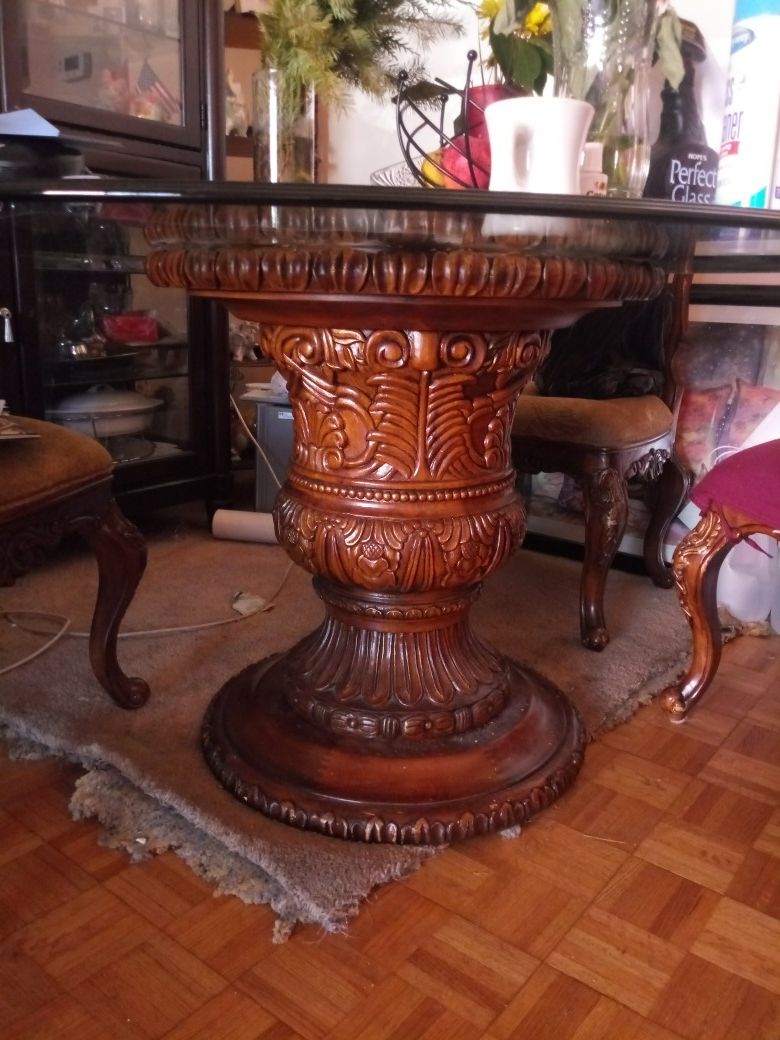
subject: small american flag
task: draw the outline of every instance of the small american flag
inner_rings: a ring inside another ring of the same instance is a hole
[[[169,118],[180,118],[181,112],[181,103],[166,87],[149,63],[145,61],[139,72],[135,89],[135,93],[140,96],[150,97],[160,105]]]

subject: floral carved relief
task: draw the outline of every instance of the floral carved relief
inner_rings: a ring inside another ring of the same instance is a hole
[[[452,517],[406,519],[326,511],[305,504],[294,494],[281,490],[274,511],[276,525],[288,554],[301,566],[336,583],[374,591],[421,592],[439,588],[456,588],[478,582],[498,567],[519,545],[525,530],[525,511],[521,502],[515,498],[499,509]]]
[[[606,302],[656,295],[665,283],[665,243],[654,237],[638,246],[641,228],[628,227],[614,246],[610,222],[552,222],[550,233],[530,219],[526,234],[512,234],[505,243],[485,237],[483,214],[342,210],[308,205],[160,210],[146,231],[158,247],[146,262],[150,280],[221,300],[236,317],[260,323],[263,349],[287,381],[295,429],[291,464],[274,508],[275,531],[291,559],[312,573],[327,614],[322,624],[290,650],[249,667],[224,684],[203,725],[203,746],[212,770],[244,802],[296,825],[366,841],[438,843],[524,821],[563,792],[579,769],[584,733],[575,711],[553,687],[485,644],[470,627],[469,613],[482,581],[518,547],[526,528],[525,510],[515,491],[510,445],[516,397],[546,355],[549,331]]]
[[[600,563],[611,560],[614,554],[616,544],[624,526],[627,507],[625,485],[618,471],[612,468],[607,468],[588,475],[585,481],[586,492],[600,521],[597,558]]]

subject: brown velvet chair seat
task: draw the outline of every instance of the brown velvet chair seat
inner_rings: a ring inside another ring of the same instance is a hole
[[[674,432],[678,398],[671,361],[686,326],[690,276],[677,276],[669,291],[669,319],[657,338],[662,341],[665,386],[662,394],[592,398],[541,394],[532,383],[519,397],[512,429],[513,462],[520,473],[559,472],[582,482],[585,517],[584,555],[580,586],[580,627],[582,643],[591,650],[602,650],[610,640],[603,607],[607,574],[623,537],[628,517],[628,482],[642,479],[652,486],[653,498],[650,521],[644,536],[643,553],[645,568],[656,585],[669,588],[674,583],[671,568],[664,560],[663,547],[670,522],[685,500],[691,479],[674,455]],[[592,344],[587,341],[580,345],[586,354]],[[566,362],[576,372],[577,358]],[[620,312],[612,320],[620,322]]]
[[[113,467],[112,457],[99,442],[61,426],[28,418],[17,419],[13,421],[39,436],[39,440],[15,441],[1,446],[0,465],[0,524],[15,516],[27,513],[40,501],[71,494],[95,480],[109,478]]]
[[[0,441],[0,586],[9,585],[44,558],[46,549],[54,548],[67,533],[76,532],[83,536],[95,551],[99,572],[99,586],[90,635],[90,659],[97,678],[118,705],[128,708],[140,707],[149,697],[149,687],[143,680],[126,676],[119,667],[116,652],[118,629],[142,575],[146,560],[146,548],[140,533],[120,512],[112,496],[112,456],[94,439],[52,423],[15,417],[14,421],[38,439]]]
[[[531,437],[562,442],[571,441],[609,450],[623,448],[628,438],[633,442],[654,440],[668,436],[673,424],[673,415],[669,408],[656,396],[594,400],[560,397],[542,397],[532,383],[532,389],[522,394],[522,401],[517,410],[512,431],[514,437]]]

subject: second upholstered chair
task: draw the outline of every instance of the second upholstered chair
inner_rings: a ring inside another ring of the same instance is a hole
[[[780,440],[774,440],[738,452],[718,463],[698,483],[691,494],[691,499],[702,511],[702,518],[678,545],[673,556],[673,568],[682,607],[692,627],[692,656],[687,672],[661,696],[661,702],[673,721],[683,722],[691,705],[700,698],[715,676],[721,656],[722,639],[717,606],[717,582],[722,563],[732,546],[761,532],[780,541]]]
[[[674,454],[675,421],[679,400],[671,363],[686,326],[690,276],[680,274],[654,309],[652,328],[647,311],[641,311],[623,326],[623,339],[630,339],[641,327],[645,335],[656,338],[660,384],[655,393],[594,399],[573,394],[539,393],[533,384],[519,398],[512,433],[514,463],[521,473],[557,472],[582,482],[585,520],[584,554],[579,595],[581,641],[588,649],[602,650],[610,640],[603,606],[607,576],[625,531],[628,515],[628,482],[641,479],[652,483],[651,516],[644,538],[643,556],[646,570],[656,585],[669,588],[674,584],[671,568],[664,560],[663,545],[671,521],[685,500],[691,479]],[[572,330],[578,340],[576,353],[567,342],[557,361],[559,370],[576,374],[578,369],[596,371],[607,366],[603,356],[594,364],[609,321],[618,330],[624,320],[620,310],[599,315],[600,326],[584,320]],[[623,364],[616,386],[633,377],[630,364]],[[604,382],[603,372],[596,376]]]

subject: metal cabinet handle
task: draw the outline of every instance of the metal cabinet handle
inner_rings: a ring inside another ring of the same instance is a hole
[[[12,312],[6,307],[0,307],[0,319],[2,319],[2,332],[0,339],[4,343],[11,343],[15,342],[12,321]]]

